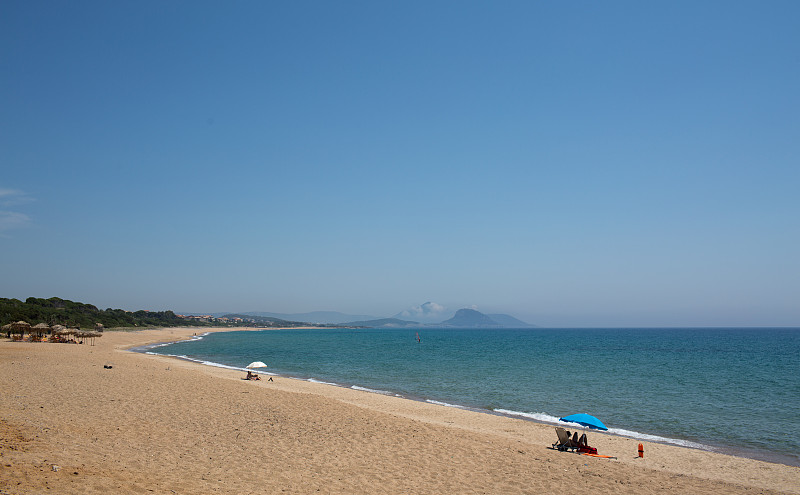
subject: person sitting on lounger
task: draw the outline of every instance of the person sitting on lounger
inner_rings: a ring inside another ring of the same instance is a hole
[[[572,434],[568,431],[560,427],[556,427],[555,429],[558,437],[558,441],[552,445],[553,448],[561,451],[570,450],[576,450],[579,446],[572,438]]]
[[[250,371],[248,371],[245,379],[248,380],[260,380],[260,377],[256,374],[255,374]]]

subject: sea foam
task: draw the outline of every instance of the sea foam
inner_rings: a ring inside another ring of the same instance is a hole
[[[529,413],[509,410],[503,409],[493,409],[493,411],[505,415],[518,416],[538,421],[552,423],[558,423],[560,418],[543,413]]]
[[[677,439],[665,437],[616,428],[609,428],[608,432],[613,434],[632,438],[660,443],[665,443],[703,450],[714,450],[709,446],[687,440]]]
[[[309,378],[305,380],[312,383],[313,383],[336,386],[340,386],[341,385],[332,382],[328,382],[319,380],[314,378]]]
[[[448,407],[463,409],[467,409],[466,407],[459,405],[449,403],[430,399],[425,400],[425,403],[426,402],[437,405]]]
[[[350,388],[357,390],[363,391],[380,394],[383,395],[395,395],[394,393],[389,391],[369,388],[356,385],[352,385]]]

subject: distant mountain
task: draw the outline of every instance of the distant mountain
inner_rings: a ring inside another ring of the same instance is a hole
[[[243,314],[250,316],[267,317],[277,318],[282,320],[297,321],[319,324],[342,324],[357,321],[377,320],[379,317],[368,315],[351,315],[333,311],[314,311],[316,312],[289,314],[267,312],[248,312]]]
[[[488,316],[475,310],[469,309],[459,309],[453,317],[441,323],[440,326],[461,328],[480,327],[502,327],[500,324]]]
[[[374,328],[391,328],[414,327],[419,327],[420,323],[418,322],[402,320],[395,318],[385,318],[381,319],[377,319],[364,321],[356,321],[345,324],[349,326],[354,326]]]
[[[484,314],[472,309],[462,309],[455,313],[436,303],[427,302],[422,305],[407,309],[392,317],[384,318],[367,315],[352,315],[334,311],[320,311],[292,314],[268,312],[253,312],[239,313],[234,316],[244,317],[263,318],[262,322],[268,323],[268,319],[273,319],[273,323],[284,322],[290,327],[301,323],[320,325],[333,325],[356,326],[379,328],[424,326],[435,327],[443,326],[448,327],[478,327],[509,328],[531,328],[536,326],[522,321],[510,315],[504,314]],[[215,317],[231,316],[231,313],[210,313]]]
[[[505,314],[487,314],[487,316],[500,325],[507,328],[532,328],[536,326],[522,321],[512,316]]]

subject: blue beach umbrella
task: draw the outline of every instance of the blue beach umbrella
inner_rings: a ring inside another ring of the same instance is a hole
[[[572,423],[576,423],[591,429],[608,430],[608,428],[597,418],[591,415],[583,413],[574,414],[560,418],[560,421],[563,421]]]

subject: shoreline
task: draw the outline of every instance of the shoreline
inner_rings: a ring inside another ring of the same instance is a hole
[[[536,418],[527,413],[515,411],[489,409],[455,403],[448,403],[432,398],[407,394],[402,394],[396,391],[373,389],[360,385],[328,381],[310,376],[286,374],[259,370],[249,370],[255,374],[291,380],[296,380],[326,386],[354,390],[358,392],[394,397],[400,399],[429,404],[468,411],[480,414],[486,414],[508,418],[517,419],[551,427],[562,426],[571,430],[581,427],[573,424],[561,423]],[[737,455],[733,447],[707,445],[687,440],[667,438],[652,434],[642,433],[641,437],[606,431],[601,434],[641,441],[647,441],[664,445],[671,445],[684,448],[708,452],[715,452],[733,456],[796,467],[800,466],[780,461],[742,455]],[[181,355],[163,354],[150,352],[155,348],[169,345],[178,341],[144,345],[128,349],[127,351],[174,359],[200,365],[246,373],[246,369],[211,361],[205,361]],[[597,430],[588,430],[592,433],[602,433]],[[732,452],[724,452],[727,447]]]
[[[0,342],[0,374],[5,392],[0,398],[0,425],[3,429],[0,446],[0,493],[38,493],[50,487],[61,493],[100,493],[128,488],[145,489],[161,493],[254,492],[287,491],[306,494],[320,489],[335,493],[436,493],[451,492],[526,493],[563,488],[564,480],[576,478],[598,493],[640,493],[644,486],[652,492],[747,493],[754,488],[771,493],[800,493],[800,468],[700,450],[645,441],[645,459],[635,458],[637,440],[590,431],[590,443],[602,453],[618,459],[598,459],[550,450],[556,438],[552,425],[531,420],[433,404],[274,375],[275,382],[241,380],[241,372],[169,357],[130,351],[131,347],[188,339],[198,328],[166,329],[107,333],[93,346]],[[241,331],[237,328],[204,329],[199,331]]]
[[[573,429],[579,426],[558,422],[554,416],[552,421],[526,412],[483,408],[466,404],[444,402],[435,397],[426,397],[390,390],[378,390],[356,383],[350,383],[327,381],[323,378],[308,376],[301,374],[282,374],[273,372],[252,370],[256,373],[271,376],[354,390],[366,393],[372,393],[380,395],[393,396],[397,398],[469,411],[481,414],[487,414],[526,421],[550,427],[563,426],[568,429]],[[722,444],[709,444],[687,439],[665,437],[657,434],[637,432],[612,428],[601,434],[634,440],[638,442],[647,442],[733,456],[792,467],[800,467],[798,459],[775,452]],[[199,340],[211,333],[230,331],[256,331],[316,329],[321,327],[259,328],[239,328],[219,329],[179,340],[163,342],[130,348],[129,351],[149,354],[151,349],[189,340]],[[154,355],[182,360],[202,365],[245,372],[246,370],[221,363],[198,360],[187,356],[152,353]],[[591,433],[601,433],[597,430],[590,430]]]

